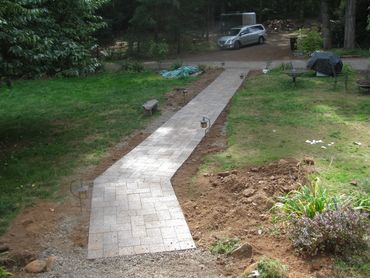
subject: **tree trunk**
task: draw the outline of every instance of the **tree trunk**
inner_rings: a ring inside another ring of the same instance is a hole
[[[208,0],[207,3],[206,21],[206,40],[209,41],[210,25],[210,1]]]
[[[345,14],[345,25],[344,44],[344,48],[348,49],[352,49],[355,48],[355,32],[356,12],[356,0],[347,0]]]
[[[329,23],[328,7],[328,3],[327,0],[322,0],[321,3],[321,15],[322,27],[323,41],[323,45],[324,49],[330,49],[331,47],[331,37]]]

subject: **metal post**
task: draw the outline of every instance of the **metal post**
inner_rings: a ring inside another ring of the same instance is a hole
[[[335,70],[334,65],[331,65],[332,69],[332,73],[335,80],[334,81],[334,90],[336,90],[337,86],[337,75]]]

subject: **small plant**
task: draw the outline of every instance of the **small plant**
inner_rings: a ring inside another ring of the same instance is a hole
[[[199,68],[201,72],[206,72],[207,71],[209,67],[207,65],[203,64],[199,64],[198,67]]]
[[[158,64],[158,68],[160,68],[162,62],[164,58],[165,58],[169,51],[169,47],[167,43],[165,41],[159,42],[157,42],[151,41],[149,45],[149,52],[150,56],[156,60]]]
[[[363,250],[367,248],[367,243],[365,237],[369,231],[369,223],[366,215],[352,209],[343,209],[339,210],[329,210],[319,214],[315,215],[312,219],[306,216],[291,219],[291,228],[290,226],[291,238],[293,244],[301,253],[305,253],[311,255],[315,255],[319,252],[325,252],[329,253],[342,254],[350,252]]]
[[[223,239],[217,240],[217,241],[213,243],[210,249],[210,251],[214,254],[228,254],[230,253],[237,248],[240,243],[240,239],[238,238],[225,238]]]
[[[122,70],[130,72],[142,72],[144,71],[144,67],[143,64],[137,61],[127,60],[125,60],[122,64]]]
[[[305,216],[309,218],[313,218],[317,213],[321,213],[329,209],[334,209],[341,198],[332,196],[324,189],[319,185],[319,181],[317,178],[311,185],[307,186],[302,186],[299,190],[295,190],[290,192],[286,195],[279,198],[280,202],[275,205],[274,208],[280,210],[283,214],[289,218],[293,216],[298,217]]]
[[[282,63],[277,69],[277,71],[281,71],[292,70],[292,64],[290,63]]]
[[[4,267],[0,266],[0,278],[4,278],[9,276],[13,274],[7,271],[6,270]]]
[[[182,67],[183,64],[182,61],[176,61],[172,64],[171,69],[174,70],[175,70],[181,67]]]
[[[370,193],[366,194],[359,194],[361,193],[351,196],[351,200],[353,208],[353,209],[362,211],[370,214]]]
[[[257,269],[259,273],[259,278],[283,278],[287,277],[288,269],[288,267],[280,262],[279,260],[275,260],[264,257],[262,257],[260,261],[259,261],[257,265]]]
[[[307,29],[309,28],[301,28],[303,29],[299,29],[298,42],[298,50],[306,52],[313,52],[321,49],[323,44],[323,40],[321,35],[317,28]]]

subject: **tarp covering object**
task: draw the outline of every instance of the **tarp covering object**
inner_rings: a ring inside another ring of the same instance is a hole
[[[334,76],[333,69],[336,75],[337,74],[341,73],[343,66],[343,64],[340,58],[335,54],[331,52],[315,52],[309,60],[308,59],[307,68],[308,68],[325,75]]]
[[[165,78],[173,78],[186,77],[200,72],[201,70],[196,66],[183,66],[179,68],[174,70],[164,70],[160,72],[161,76]]]

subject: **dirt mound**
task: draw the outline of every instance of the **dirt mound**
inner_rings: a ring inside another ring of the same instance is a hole
[[[290,267],[291,271],[290,277],[312,277],[311,262],[296,255],[285,233],[285,229],[278,224],[272,224],[270,210],[275,201],[276,197],[295,189],[305,181],[305,176],[315,170],[310,159],[305,159],[301,162],[295,159],[282,159],[267,165],[218,173],[206,173],[189,183],[184,184],[184,180],[178,180],[182,175],[181,170],[174,179],[175,188],[197,246],[207,249],[218,239],[229,237],[237,237],[244,241],[252,243],[259,252],[249,260],[238,259],[226,257],[220,261],[221,268],[227,275],[236,276],[240,274],[245,267],[258,260],[258,256],[263,255],[279,259]]]
[[[219,186],[223,187],[225,191],[230,191],[234,193],[242,193],[240,197],[248,197],[254,194],[245,194],[248,192],[255,192],[259,191],[268,196],[272,196],[277,193],[279,194],[290,191],[296,187],[297,183],[301,178],[300,177],[304,176],[301,172],[300,165],[297,160],[291,159],[293,160],[284,160],[265,166],[258,168],[254,167],[241,172],[236,171],[221,173],[216,174],[218,175],[211,175],[210,180],[211,183],[214,187]]]
[[[221,231],[223,227],[227,228],[234,233],[237,231],[247,234],[245,228],[251,224],[268,218],[267,214],[269,209],[273,206],[275,196],[281,195],[297,188],[304,178],[306,171],[306,167],[297,160],[291,159],[278,161],[262,167],[254,167],[239,171],[235,171],[207,174],[200,178],[200,182],[201,198],[197,199],[195,205],[194,201],[189,201],[183,205],[187,216],[190,221],[195,220],[199,223],[195,229],[195,233],[201,233],[202,228],[210,228],[216,232]],[[248,225],[241,223],[246,216],[249,218]]]

